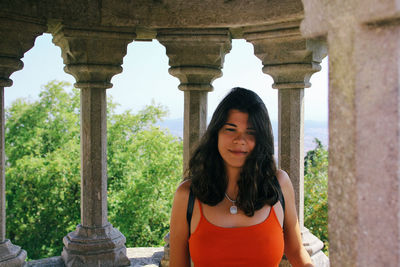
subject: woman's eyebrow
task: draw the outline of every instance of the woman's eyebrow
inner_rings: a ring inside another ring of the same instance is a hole
[[[233,127],[237,127],[237,125],[232,123],[227,122],[223,125],[228,125]],[[250,130],[255,131],[255,128],[251,127],[247,127],[247,130]]]

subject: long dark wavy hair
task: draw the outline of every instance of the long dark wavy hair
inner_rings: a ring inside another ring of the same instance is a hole
[[[255,130],[255,146],[253,150],[246,160],[241,172],[238,182],[238,186],[239,190],[236,202],[237,206],[244,211],[247,216],[253,216],[255,211],[260,209],[266,204],[273,206],[279,199],[280,189],[276,176],[276,164],[274,158],[274,142],[271,124],[266,106],[258,95],[250,90],[238,87],[232,89],[228,95],[222,100],[216,109],[208,126],[206,131],[192,155],[185,175],[185,179],[191,179],[191,187],[196,197],[202,202],[209,205],[214,206],[223,200],[227,187],[227,178],[225,170],[224,162],[218,150],[218,133],[228,119],[228,114],[230,110],[235,109],[247,113],[249,122]]]

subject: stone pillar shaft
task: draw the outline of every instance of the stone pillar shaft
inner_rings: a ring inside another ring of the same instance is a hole
[[[400,79],[399,63],[400,47],[399,6],[397,1],[347,1],[345,6],[339,1],[328,2],[309,0],[305,2],[305,19],[302,24],[302,32],[310,38],[326,38],[329,46],[329,173],[328,186],[330,257],[333,266],[400,266],[400,219],[399,215],[400,207],[400,97],[399,89]],[[324,23],[318,23],[323,17]]]
[[[6,185],[5,174],[5,137],[4,133],[5,126],[4,93],[4,85],[10,83],[5,79],[0,79],[0,121],[1,125],[0,130],[0,195],[1,193],[0,200],[0,233],[1,237],[0,244],[0,266],[23,266],[27,255],[26,251],[22,249],[18,246],[12,244],[10,240],[6,239],[6,206],[5,189]]]
[[[356,179],[356,171],[357,167],[356,156],[356,137],[355,126],[356,122],[354,102],[354,79],[351,75],[352,69],[355,67],[346,55],[349,55],[353,49],[349,41],[347,46],[340,46],[336,50],[334,44],[330,45],[329,64],[330,75],[329,82],[329,165],[328,193],[329,197],[328,206],[328,215],[329,221],[328,225],[330,241],[330,259],[333,266],[364,266],[357,264],[358,244],[357,232],[360,230],[357,220],[358,214],[358,193]],[[342,31],[343,36],[336,41],[344,40],[341,38],[347,38]],[[342,228],[337,225],[346,225],[346,229]],[[333,212],[333,208],[336,210],[341,212]],[[377,265],[371,263],[371,266],[381,266]]]
[[[107,143],[106,134],[106,89],[102,88],[81,88],[81,171],[82,175],[81,190],[81,218],[82,226],[89,227],[103,227],[108,224],[107,217],[107,160],[106,147]]]
[[[399,228],[400,192],[400,143],[399,138],[400,126],[399,61],[400,49],[399,45],[400,35],[400,28],[396,26],[387,27],[363,26],[356,27],[355,31],[343,30],[340,34],[332,33],[328,39],[330,46],[329,141],[330,146],[329,157],[329,219],[330,255],[335,266],[349,265],[354,266],[400,266],[400,232]],[[343,38],[353,40],[345,45]],[[376,45],[384,44],[384,50]],[[337,225],[348,225],[345,229]]]
[[[207,124],[207,96],[208,92],[200,91],[184,91],[184,136],[183,140],[184,144],[184,156],[183,154],[184,162],[184,166],[188,166],[188,161],[193,150],[194,146],[205,131]]]
[[[296,208],[298,212],[298,216],[300,228],[304,228],[304,99],[304,89],[280,89],[278,92],[278,156],[279,169],[280,168],[288,172],[294,187],[296,203]]]

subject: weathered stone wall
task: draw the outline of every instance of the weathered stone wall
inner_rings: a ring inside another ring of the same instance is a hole
[[[304,0],[305,18],[302,24],[302,32],[307,37],[327,39],[329,51],[329,213],[330,260],[333,266],[400,266],[400,219],[399,215],[400,207],[400,107],[399,74],[400,36],[399,19],[400,9],[398,1],[355,0],[351,1],[311,0]]]

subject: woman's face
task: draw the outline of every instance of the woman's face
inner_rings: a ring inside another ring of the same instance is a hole
[[[224,162],[226,167],[235,168],[241,168],[244,164],[247,158],[253,150],[255,145],[255,130],[252,126],[248,121],[248,113],[244,113],[237,110],[233,109],[229,111],[227,121],[219,131],[218,134],[218,149],[221,156]]]

